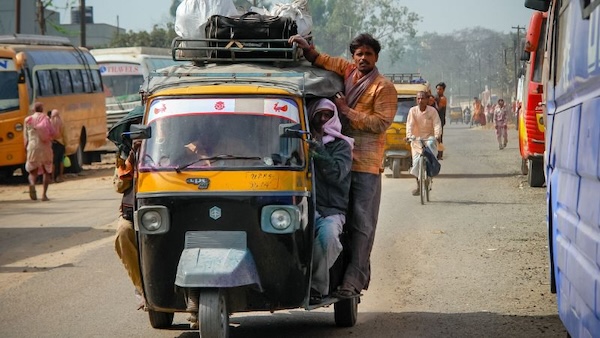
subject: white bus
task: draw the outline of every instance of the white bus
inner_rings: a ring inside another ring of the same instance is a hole
[[[107,126],[110,130],[111,126],[135,107],[141,104],[139,93],[140,87],[147,76],[155,70],[184,62],[172,60],[171,50],[167,48],[141,47],[124,47],[122,48],[114,48],[94,49],[90,51],[100,66],[100,71],[106,96]]]

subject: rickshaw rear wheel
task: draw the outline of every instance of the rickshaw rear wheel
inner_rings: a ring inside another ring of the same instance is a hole
[[[201,338],[206,337],[220,337],[225,338],[229,336],[229,315],[224,289],[209,288],[200,290],[198,319],[199,323],[199,333]]]
[[[334,303],[334,314],[335,322],[338,327],[353,327],[357,321],[358,309],[359,297],[353,297],[355,298],[345,299]]]
[[[401,173],[400,164],[400,159],[393,159],[392,166],[393,179],[394,178],[399,178]]]
[[[161,312],[152,310],[148,310],[149,318],[151,326],[156,329],[162,329],[169,328],[172,324],[174,316],[174,313],[170,312]]]

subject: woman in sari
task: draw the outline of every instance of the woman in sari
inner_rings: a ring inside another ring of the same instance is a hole
[[[34,106],[34,113],[24,120],[26,129],[25,138],[27,153],[27,158],[25,168],[29,174],[28,178],[29,182],[29,195],[32,200],[37,200],[35,185],[38,175],[43,175],[43,190],[42,201],[48,201],[47,190],[49,184],[52,178],[53,166],[53,160],[52,141],[56,135],[54,129],[48,116],[44,112],[44,108],[42,103],[36,102]]]

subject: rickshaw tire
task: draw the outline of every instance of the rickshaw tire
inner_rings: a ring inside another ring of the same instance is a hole
[[[171,327],[174,317],[174,313],[170,312],[161,312],[152,310],[148,310],[148,313],[151,326],[156,329],[163,329]]]
[[[224,290],[216,288],[209,288],[205,289],[201,289],[199,299],[199,310],[198,317],[200,338],[213,337],[225,338],[229,336],[229,314]]]
[[[401,173],[401,160],[397,158],[392,160],[392,177],[395,178],[399,178]]]
[[[334,303],[334,314],[335,322],[338,327],[353,327],[357,321],[359,297],[353,297],[355,298],[345,299]]]

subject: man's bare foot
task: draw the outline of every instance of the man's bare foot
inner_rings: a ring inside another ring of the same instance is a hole
[[[41,200],[44,201],[49,201],[49,198],[45,195],[44,195]]]

